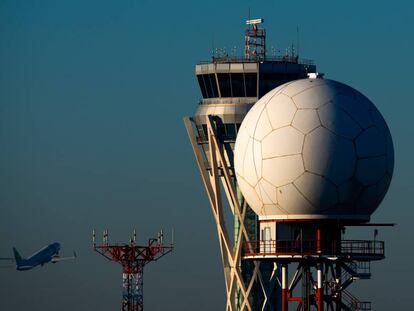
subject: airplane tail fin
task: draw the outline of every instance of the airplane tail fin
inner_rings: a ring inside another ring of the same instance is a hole
[[[19,265],[22,261],[23,259],[17,250],[17,249],[13,247],[14,257],[17,265]]]

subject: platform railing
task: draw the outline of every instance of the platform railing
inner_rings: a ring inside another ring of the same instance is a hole
[[[345,254],[368,255],[384,255],[384,241],[368,240],[342,240],[341,243],[341,252]]]
[[[316,255],[320,254],[333,255],[337,254],[348,255],[384,256],[384,241],[368,240],[344,240],[340,241],[340,247],[338,247],[338,243],[334,241],[334,242],[327,244],[322,242],[318,243],[313,240],[269,240],[265,241],[250,241],[245,243],[244,248],[244,256],[271,255]]]
[[[244,63],[253,62],[255,63],[261,60],[257,59],[249,59],[243,56],[229,55],[223,52],[223,55],[217,55],[213,56],[211,60],[205,61],[200,61],[199,64],[220,63]],[[269,56],[267,54],[264,60],[266,62],[294,63],[297,64],[310,65],[314,65],[315,63],[313,60],[300,58],[295,55],[273,55]]]

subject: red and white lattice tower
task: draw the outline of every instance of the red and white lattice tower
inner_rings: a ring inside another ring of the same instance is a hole
[[[104,230],[103,235],[103,242],[100,246],[95,243],[95,231],[93,231],[93,249],[100,254],[109,260],[117,262],[121,264],[123,273],[123,288],[122,311],[143,311],[143,278],[144,266],[150,262],[155,261],[159,259],[173,250],[173,242],[167,245],[163,244],[163,231],[159,233],[157,238],[153,238],[149,239],[147,245],[136,245],[136,234],[135,230],[132,238],[129,243],[117,244],[110,244],[108,241],[108,230]]]

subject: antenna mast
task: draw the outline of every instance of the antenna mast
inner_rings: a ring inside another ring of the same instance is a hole
[[[248,26],[245,32],[245,48],[244,55],[245,59],[249,60],[258,61],[264,61],[266,57],[266,31],[264,28],[260,28],[257,26],[265,21],[261,19],[249,19],[245,22]]]

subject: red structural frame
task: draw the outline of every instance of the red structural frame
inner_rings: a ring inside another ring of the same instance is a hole
[[[156,239],[152,238],[148,240],[147,245],[137,245],[135,231],[134,237],[129,243],[117,244],[108,244],[108,231],[105,229],[103,236],[103,244],[99,245],[95,244],[95,232],[93,235],[93,249],[104,257],[111,261],[120,263],[122,267],[123,277],[123,292],[122,311],[143,311],[143,274],[144,266],[150,262],[156,261],[173,250],[173,243],[166,245],[163,244],[163,236],[161,232]]]

